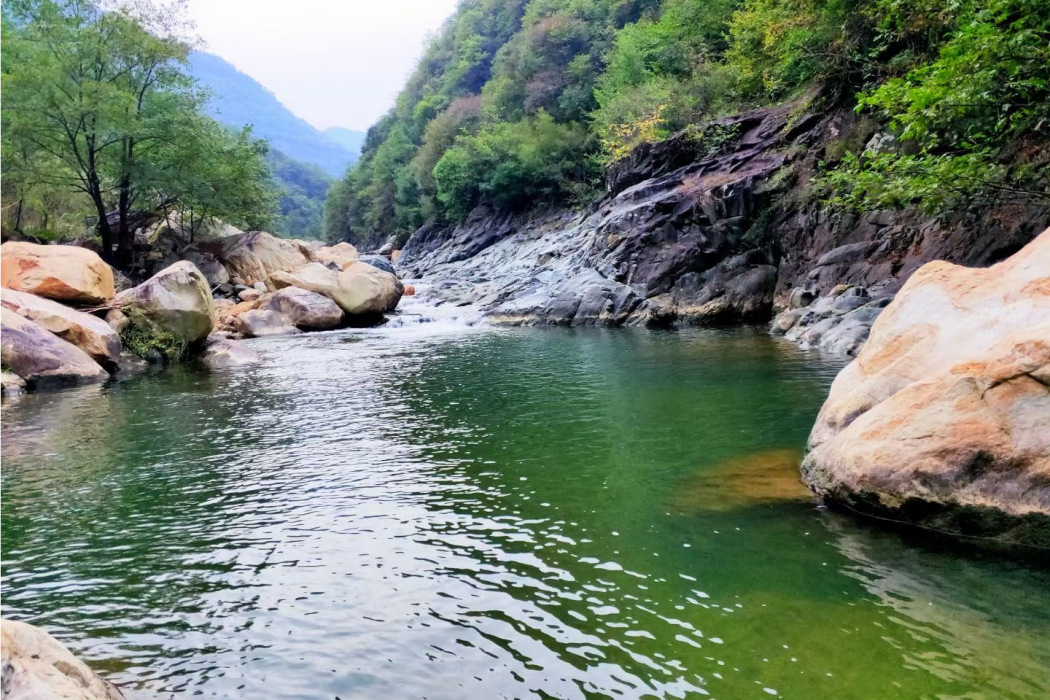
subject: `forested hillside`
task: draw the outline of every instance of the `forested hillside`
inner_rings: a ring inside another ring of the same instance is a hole
[[[984,198],[1048,198],[1047,147],[1050,121],[1050,3],[1040,0],[475,0],[464,0],[429,46],[391,111],[369,130],[360,162],[330,191],[326,211],[326,236],[371,243],[395,233],[403,239],[425,222],[456,222],[482,202],[507,210],[587,201],[600,190],[602,170],[641,144],[658,141],[680,130],[709,150],[733,135],[702,127],[712,118],[805,95],[808,106],[857,109],[879,136],[878,143],[844,141],[828,151],[820,175],[807,184],[807,194],[860,210],[916,205],[934,211]]]

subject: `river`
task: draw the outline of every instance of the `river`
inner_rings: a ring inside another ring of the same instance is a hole
[[[479,329],[439,323],[250,340],[265,358],[261,366],[215,374],[173,369],[141,379],[5,401],[2,411],[2,614],[42,626],[134,697],[177,696],[307,698],[687,697],[748,698],[1033,698],[1050,696],[1050,572],[1035,566],[888,530],[821,509],[797,483],[796,460],[840,362],[810,354],[753,329],[667,332],[573,329]]]

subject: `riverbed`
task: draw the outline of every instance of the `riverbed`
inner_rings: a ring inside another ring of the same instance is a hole
[[[249,340],[264,357],[261,366],[216,373],[171,370],[125,382],[5,400],[2,411],[2,604],[4,616],[43,626],[134,698],[171,696],[317,698],[675,697],[760,698],[1038,698],[1050,694],[1050,572],[1035,565],[876,526],[821,508],[797,482],[796,465],[813,420],[842,361],[799,350],[756,329],[678,331],[471,328],[454,322],[414,323],[401,326]]]

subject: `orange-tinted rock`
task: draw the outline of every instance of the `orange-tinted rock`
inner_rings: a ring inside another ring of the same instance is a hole
[[[867,342],[857,359],[839,373],[810,437],[810,451],[803,464],[804,480],[820,494],[861,508],[897,510],[900,517],[954,531],[1025,541],[1039,536],[1031,518],[1050,517],[1050,229],[1012,257],[987,269],[970,269],[939,261],[920,267],[876,321]],[[972,517],[964,524],[950,514],[964,507],[1013,516],[1016,520]]]
[[[0,290],[0,304],[37,324],[64,340],[78,347],[103,366],[111,366],[118,360],[121,350],[121,342],[117,331],[101,318],[35,295],[10,289]]]
[[[106,302],[115,295],[113,270],[95,252],[78,246],[48,245],[10,241],[0,245],[0,286],[33,294],[50,299],[73,303],[96,304]]]
[[[404,296],[414,296],[416,293],[416,288],[412,285],[405,285],[403,293]]]

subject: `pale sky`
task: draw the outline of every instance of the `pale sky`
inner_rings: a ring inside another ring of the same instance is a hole
[[[428,35],[435,33],[455,8],[458,0],[188,0],[188,14],[206,43],[205,50],[221,56],[271,90],[289,109],[321,130],[336,125],[364,131],[392,106],[393,101],[421,54]]]

